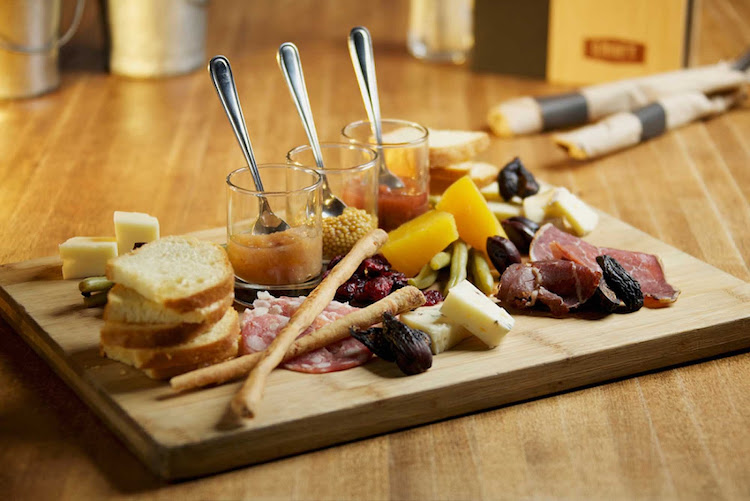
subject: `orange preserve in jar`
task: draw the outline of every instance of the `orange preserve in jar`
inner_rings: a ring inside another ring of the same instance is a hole
[[[321,272],[322,241],[319,232],[314,228],[299,226],[284,231],[263,235],[257,235],[250,233],[237,233],[230,236],[227,249],[228,255],[236,276],[249,283],[264,285],[283,285],[304,283],[319,276]]]

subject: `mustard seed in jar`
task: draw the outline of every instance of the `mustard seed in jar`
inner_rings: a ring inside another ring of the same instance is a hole
[[[373,229],[377,227],[377,219],[364,210],[355,208],[350,206],[346,208],[340,216],[334,217],[327,217],[322,219],[322,225],[323,255],[324,259],[330,259],[338,255],[342,255],[348,253],[357,241],[363,236]]]

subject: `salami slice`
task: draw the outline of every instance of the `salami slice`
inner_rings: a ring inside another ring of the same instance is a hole
[[[565,259],[584,265],[601,276],[601,269],[595,260],[598,255],[609,255],[618,261],[629,274],[639,282],[644,296],[644,306],[651,308],[661,307],[672,303],[676,301],[680,291],[671,286],[666,280],[662,264],[657,256],[645,253],[608,248],[599,248],[579,238],[560,230],[551,224],[546,224],[537,231],[530,247],[529,254],[532,262],[551,259]]]
[[[248,354],[264,350],[275,338],[301,304],[304,298],[274,297],[267,293],[261,292],[253,304],[253,308],[245,311],[241,321],[241,338],[240,354]],[[283,364],[282,367],[299,372],[312,373],[323,373],[343,370],[363,364],[372,357],[372,353],[360,342],[352,338],[347,338],[317,350],[302,355]],[[341,317],[357,309],[345,303],[333,301],[300,336],[304,336]]]

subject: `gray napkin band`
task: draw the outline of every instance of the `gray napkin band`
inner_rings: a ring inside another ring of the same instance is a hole
[[[642,126],[641,141],[644,141],[660,135],[666,131],[666,118],[665,111],[661,104],[655,102],[632,112],[639,120]]]
[[[586,99],[582,94],[576,92],[564,94],[534,98],[540,106],[542,116],[543,130],[550,130],[564,128],[572,126],[584,124],[588,122],[588,105]]]

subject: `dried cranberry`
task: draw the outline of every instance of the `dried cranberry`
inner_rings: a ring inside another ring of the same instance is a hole
[[[430,290],[423,291],[423,295],[425,296],[426,300],[425,306],[432,306],[440,303],[444,301],[444,297],[442,293],[437,290],[430,289]]]
[[[355,298],[358,301],[365,303],[370,303],[375,302],[387,296],[391,292],[393,285],[389,279],[385,277],[376,277],[366,282],[361,294]]]
[[[379,254],[367,258],[361,263],[356,272],[356,274],[365,276],[366,278],[376,277],[385,272],[390,271],[391,265],[385,257]]]
[[[365,281],[359,278],[353,277],[353,278],[341,285],[337,290],[336,294],[336,298],[342,300],[349,301],[353,300],[357,296],[361,295],[365,285]]]
[[[384,272],[381,276],[391,281],[393,290],[396,290],[404,287],[408,285],[407,278],[403,273],[391,270],[391,271]]]

